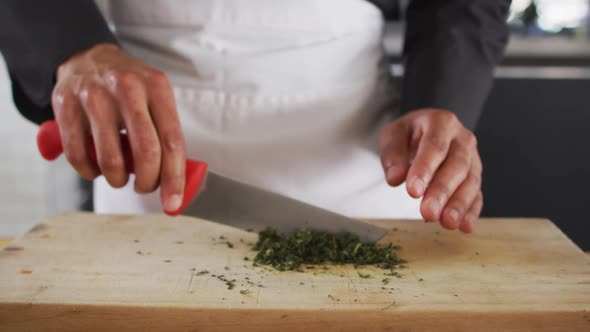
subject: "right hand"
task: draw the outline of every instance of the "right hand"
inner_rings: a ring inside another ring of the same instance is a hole
[[[128,55],[115,44],[99,44],[68,59],[57,69],[57,80],[52,96],[52,105],[60,131],[62,143],[67,160],[83,178],[91,180],[103,174],[110,185],[116,188],[124,186],[129,179],[121,149],[120,132],[125,128],[131,147],[135,176],[134,190],[139,193],[149,193],[160,187],[162,204],[166,210],[175,211],[182,202],[185,177],[185,145],[176,109],[171,85],[165,74]],[[97,157],[97,162],[90,161],[86,145],[90,136],[94,139]]]

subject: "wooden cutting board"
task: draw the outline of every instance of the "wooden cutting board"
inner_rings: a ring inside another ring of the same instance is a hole
[[[409,261],[400,278],[393,277],[385,286],[383,271],[373,268],[356,269],[351,266],[314,269],[304,272],[279,272],[252,266],[250,245],[256,240],[256,234],[188,217],[169,218],[159,215],[131,216],[112,216],[85,214],[68,214],[47,219],[0,252],[0,331],[128,330],[135,331],[273,331],[281,329],[304,331],[320,330],[357,331],[379,330],[398,331],[434,330],[439,331],[590,331],[590,259],[549,221],[534,219],[485,219],[479,222],[476,234],[468,235],[443,230],[438,225],[412,221],[375,221],[374,223],[393,229],[385,239],[402,245],[400,255]],[[230,290],[223,279],[235,280],[235,288]],[[361,278],[358,273],[370,274],[370,278]]]

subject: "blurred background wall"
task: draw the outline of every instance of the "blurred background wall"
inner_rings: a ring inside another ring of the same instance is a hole
[[[23,233],[29,229],[42,218],[50,214],[80,209],[88,206],[90,195],[88,183],[82,182],[72,170],[63,157],[53,163],[48,163],[39,156],[35,142],[37,130],[37,126],[25,120],[15,108],[12,99],[9,79],[5,69],[3,60],[0,55],[0,123],[0,181],[0,237],[8,237]]]
[[[1,158],[0,167],[0,236],[17,234],[29,228],[32,222],[44,216],[48,210],[47,198],[48,186],[48,168],[35,153],[34,137],[35,133],[35,126],[23,119],[13,106],[10,91],[10,83],[7,78],[4,65],[0,66],[0,141],[4,144],[0,144],[0,154]]]
[[[477,130],[484,167],[483,188],[485,196],[484,216],[514,216],[550,218],[583,249],[590,250],[590,228],[586,211],[590,196],[586,189],[590,184],[590,0],[513,0],[509,22],[513,33],[504,61],[496,73],[496,84],[487,102]],[[6,144],[1,144],[0,184],[0,236],[13,236],[23,232],[45,215],[75,209],[91,209],[90,184],[79,180],[63,159],[50,165],[37,156],[35,145],[36,127],[25,121],[15,110],[11,99],[9,82],[3,66],[0,66],[0,139]],[[377,0],[389,22],[385,33],[385,43],[394,76],[399,80],[403,77],[401,54],[404,26],[404,10],[409,0]],[[99,4],[103,9],[107,7],[107,1],[101,0]]]

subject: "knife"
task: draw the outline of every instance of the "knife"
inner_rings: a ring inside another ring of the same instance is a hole
[[[324,209],[228,178],[209,170],[206,162],[197,160],[187,159],[186,164],[185,184],[183,201],[179,209],[172,211],[164,211],[167,215],[175,216],[181,214],[200,218],[247,230],[260,231],[270,226],[282,233],[289,233],[304,228],[334,233],[347,232],[357,234],[363,242],[376,242],[386,234],[389,230],[340,215]],[[55,120],[48,120],[41,125],[37,137],[37,144],[40,154],[47,160],[53,160],[63,153],[59,128]],[[130,145],[126,135],[121,134],[121,143],[127,171],[133,174],[133,162]],[[89,139],[88,146],[89,157],[93,162],[97,161],[93,140]]]

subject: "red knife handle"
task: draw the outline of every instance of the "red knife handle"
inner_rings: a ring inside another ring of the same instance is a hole
[[[208,166],[206,162],[188,159],[187,158],[185,172],[185,186],[184,190],[183,201],[179,209],[172,211],[163,210],[167,214],[173,216],[179,215],[197,194],[202,183],[206,175]],[[55,120],[50,120],[41,124],[37,137],[37,146],[39,151],[43,158],[50,161],[55,159],[63,153],[63,148],[58,125]],[[133,173],[134,168],[131,148],[128,139],[126,135],[121,134],[121,144],[126,167],[128,173]],[[97,162],[96,152],[93,140],[89,138],[88,147],[88,151],[89,157],[92,161]]]

